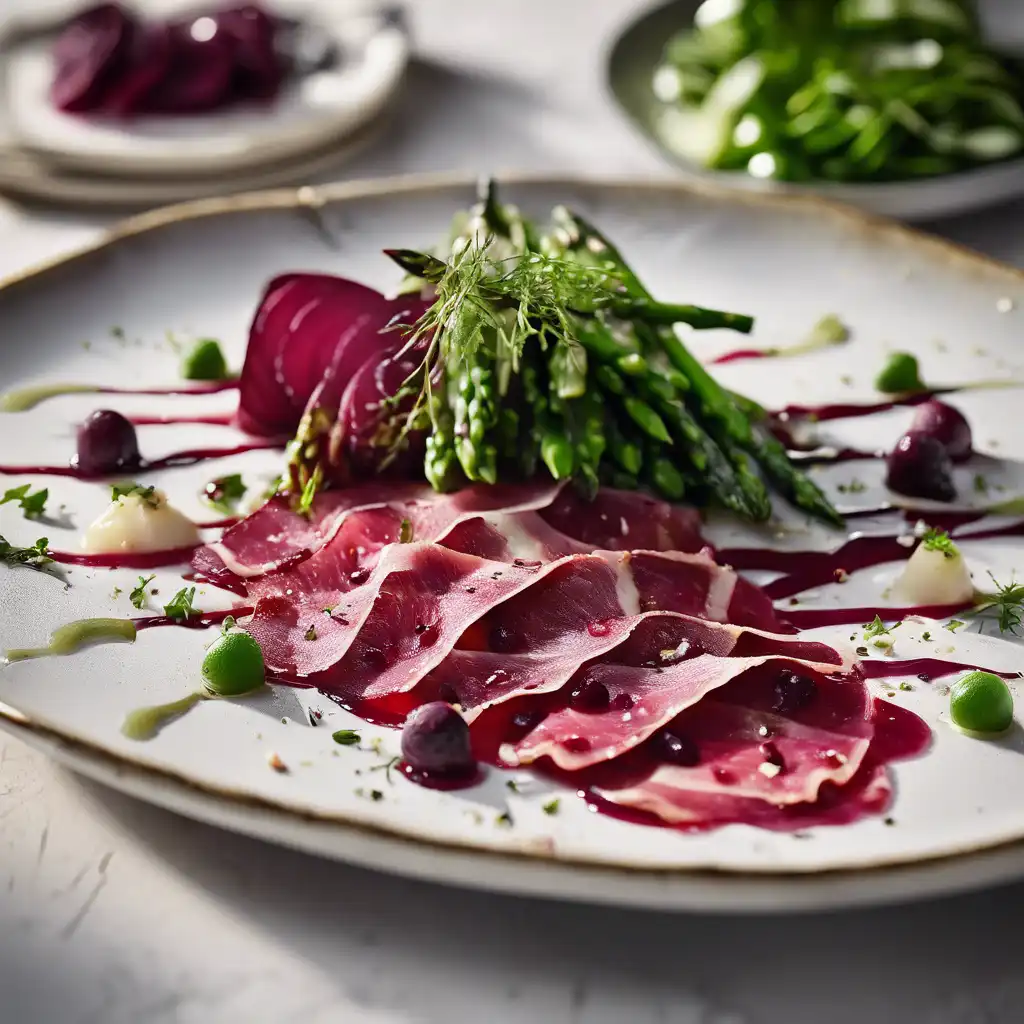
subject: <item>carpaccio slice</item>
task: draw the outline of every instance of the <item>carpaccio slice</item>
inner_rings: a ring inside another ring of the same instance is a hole
[[[261,645],[267,665],[279,678],[316,688],[371,720],[400,725],[413,707],[437,698],[459,705],[470,724],[477,756],[501,765],[533,768],[584,793],[597,809],[638,822],[696,830],[741,822],[778,830],[849,821],[884,808],[892,797],[886,763],[921,751],[928,729],[909,713],[894,710],[880,741],[875,738],[889,705],[874,706],[852,656],[794,634],[761,590],[713,560],[692,514],[633,494],[601,491],[591,505],[556,484],[470,489],[442,497],[420,485],[378,482],[320,496],[309,518],[294,515],[280,497],[228,533],[218,547],[222,567],[242,581],[256,607],[248,629]],[[661,547],[630,550],[626,537]]]

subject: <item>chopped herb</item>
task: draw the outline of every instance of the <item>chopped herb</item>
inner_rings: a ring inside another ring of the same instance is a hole
[[[955,632],[966,624],[962,620],[952,619],[942,627],[951,632]]]
[[[514,780],[510,779],[506,781],[506,787],[511,791],[515,793],[519,793],[519,784]]]
[[[981,473],[974,475],[973,484],[974,492],[984,495],[988,494],[989,488],[987,480]]]
[[[552,816],[558,813],[560,804],[559,798],[555,798],[541,806],[545,814]]]
[[[959,550],[945,530],[929,528],[922,537],[922,544],[925,550],[940,552],[948,559],[959,557]]]
[[[922,640],[925,642],[931,642],[932,638],[930,631],[926,631],[922,633]]]
[[[374,802],[378,802],[384,799],[384,794],[381,790],[374,789],[370,791],[370,797]]]
[[[142,502],[152,508],[158,507],[160,503],[156,495],[156,490],[154,486],[145,487],[133,481],[125,481],[112,485],[111,494],[111,501],[117,501],[125,497],[133,495],[138,496]]]
[[[897,628],[903,623],[899,622],[895,623],[890,627],[886,627],[880,616],[876,614],[875,618],[871,624],[865,626],[864,639],[867,640],[890,634],[892,630]]]
[[[1024,612],[1024,584],[1020,584],[1014,579],[1006,585],[1000,584],[990,572],[989,574],[996,588],[996,593],[982,595],[978,611],[994,610],[997,616],[1000,631],[1016,634],[1022,623],[1022,612]]]
[[[504,811],[496,817],[495,823],[499,826],[506,827],[511,827],[513,823],[512,817],[508,811]]]
[[[360,734],[356,731],[348,729],[342,729],[332,733],[332,738],[335,743],[344,746],[354,746],[359,744],[361,740]]]
[[[53,563],[53,559],[47,554],[48,544],[48,538],[39,538],[32,547],[20,548],[11,544],[0,534],[0,562],[9,565],[23,565],[38,571],[48,571],[45,567]]]
[[[840,493],[847,494],[856,494],[861,493],[867,490],[867,485],[859,479],[855,478],[848,483],[838,485],[837,489]]]
[[[27,484],[7,490],[0,499],[0,505],[16,501],[20,506],[26,518],[32,519],[37,518],[43,514],[48,496],[48,489],[42,489],[34,493],[30,493],[31,485]]]
[[[913,691],[914,687],[908,682],[904,681],[899,684],[899,689],[902,691]]]
[[[142,609],[145,603],[146,597],[146,588],[155,578],[155,574],[148,577],[139,576],[137,585],[130,593],[130,600],[133,606],[138,609]]]
[[[323,614],[329,615],[333,614],[334,606],[326,606],[321,609]]]
[[[317,640],[317,633],[314,625],[310,625],[306,631],[303,638],[307,641],[313,641]]]
[[[399,543],[411,543],[413,539],[413,527],[411,521],[407,518],[403,518],[401,522],[399,537]]]
[[[896,823],[894,818],[890,817],[886,817],[883,823],[887,826],[894,826]]]
[[[123,591],[121,587],[115,585],[112,592],[112,598],[116,600],[120,595]]]
[[[196,589],[194,586],[190,588],[183,588],[176,593],[169,603],[164,606],[164,612],[171,618],[177,620],[185,620],[199,612],[193,605]]]
[[[226,515],[233,515],[237,510],[237,505],[247,492],[247,488],[240,474],[233,474],[209,481],[204,488],[203,497],[210,506]]]
[[[110,335],[118,340],[125,340],[125,332],[122,326],[115,325],[110,328]]]
[[[391,771],[401,760],[399,756],[394,756],[387,761],[381,764],[371,766],[370,771],[384,771],[386,779],[389,784],[394,784],[391,775]]]

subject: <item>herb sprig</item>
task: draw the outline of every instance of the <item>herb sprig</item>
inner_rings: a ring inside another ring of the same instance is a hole
[[[52,574],[48,567],[53,564],[53,560],[48,553],[48,538],[40,538],[30,547],[18,547],[8,542],[6,538],[0,535],[0,563],[12,566],[22,565],[35,570]]]
[[[48,488],[31,493],[31,484],[26,484],[15,488],[8,489],[0,499],[0,505],[16,501],[27,519],[32,519],[38,518],[43,515],[48,497]]]
[[[169,603],[164,606],[164,613],[172,619],[181,620],[186,620],[192,616],[200,614],[199,610],[195,608],[193,603],[197,587],[183,588],[174,595]]]

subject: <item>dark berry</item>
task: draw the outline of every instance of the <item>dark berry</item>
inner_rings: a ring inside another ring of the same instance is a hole
[[[887,460],[886,484],[892,490],[904,495],[945,502],[953,501],[957,496],[953,476],[952,461],[943,444],[930,435],[918,432],[910,432],[901,437]]]
[[[441,702],[432,702],[415,709],[408,717],[403,728],[401,742],[402,758],[415,771],[444,775],[468,774],[474,770],[475,764],[471,748],[469,727],[463,718],[451,705]]]
[[[76,453],[72,460],[73,466],[86,474],[107,475],[138,467],[141,461],[135,428],[122,414],[112,410],[96,410],[78,427]]]
[[[953,462],[963,462],[970,458],[973,448],[971,427],[962,413],[954,407],[938,400],[932,399],[917,407],[909,431],[930,436],[942,444]]]
[[[574,686],[571,692],[570,705],[574,710],[593,713],[597,713],[607,710],[610,704],[610,696],[607,687],[599,681],[594,679],[585,679]]]

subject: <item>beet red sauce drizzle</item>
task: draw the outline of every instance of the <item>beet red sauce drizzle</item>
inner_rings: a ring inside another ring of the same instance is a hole
[[[56,563],[101,568],[153,569],[189,563],[198,545],[141,552],[87,553],[70,552],[48,549],[48,554]]]
[[[223,610],[204,612],[184,618],[177,618],[166,615],[154,615],[135,618],[131,620],[137,631],[153,628],[173,626],[194,629],[204,629],[223,624],[226,619],[230,617],[238,618],[252,614],[254,608],[247,606],[242,606]]]
[[[0,474],[19,475],[47,475],[69,477],[82,480],[119,479],[128,474],[171,468],[180,468],[219,458],[225,458],[251,451],[275,449],[280,450],[284,447],[279,440],[252,440],[229,447],[204,447],[184,450],[151,460],[141,459],[137,464],[125,466],[120,474],[86,472],[73,465],[55,466],[34,466],[0,465]]]

